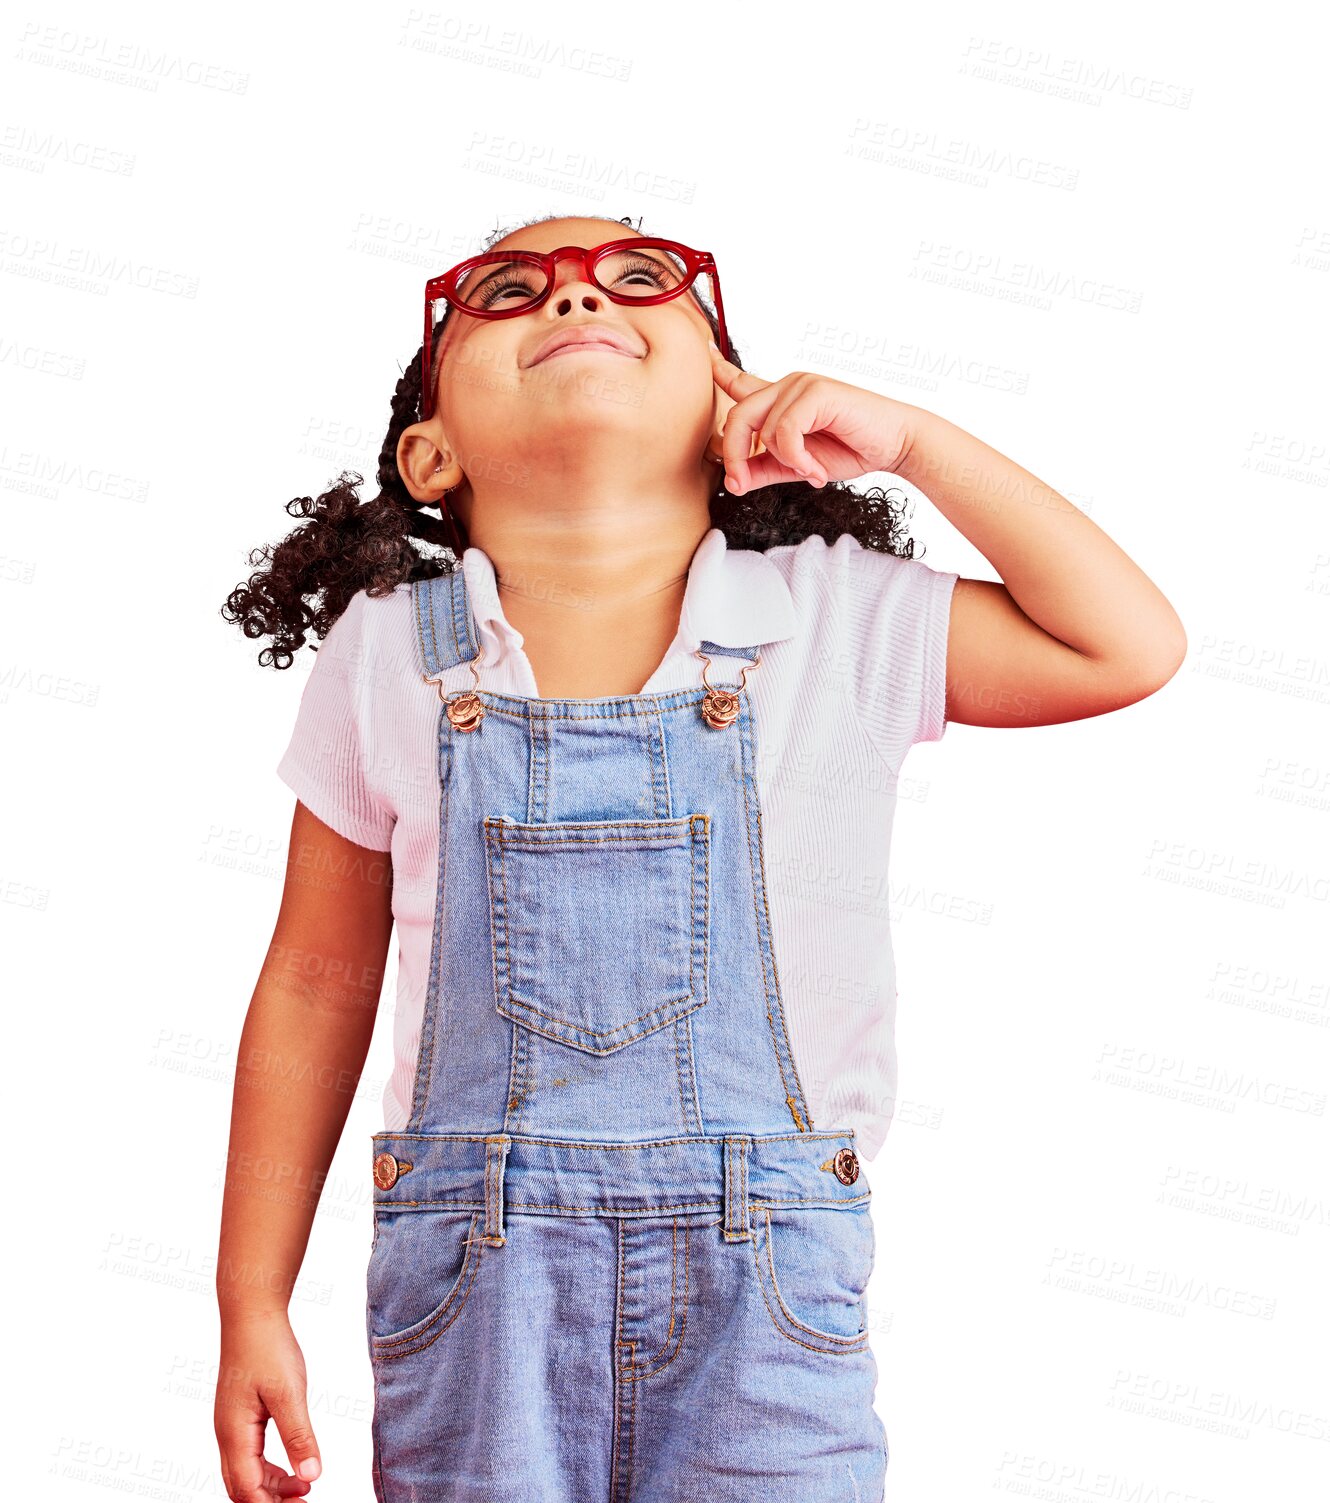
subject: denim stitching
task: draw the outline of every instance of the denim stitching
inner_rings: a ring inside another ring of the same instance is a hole
[[[425,638],[423,611],[424,582],[419,580],[412,583],[413,610],[417,633],[417,640],[420,651],[420,659],[423,672],[427,677],[437,670],[432,667],[428,648]]]
[[[503,1181],[507,1150],[504,1134],[495,1134],[486,1138],[486,1217],[485,1230],[482,1240],[487,1246],[505,1246],[506,1240],[503,1224],[504,1188]],[[491,1234],[489,1229],[492,1225],[497,1229]]]
[[[532,716],[527,716],[528,772],[528,815],[531,822],[547,820],[551,802],[550,781],[551,777],[552,749],[548,725],[540,725]]]
[[[435,602],[434,589],[429,581],[418,581],[414,586],[420,606],[420,612],[422,619],[422,642],[424,629],[428,628],[428,641],[425,645],[426,653],[426,672],[432,675],[440,673],[443,667],[442,658],[439,651],[437,634],[434,623],[434,606]]]
[[[669,1321],[665,1335],[656,1352],[642,1364],[644,1377],[649,1372],[653,1363],[658,1363],[671,1342],[674,1334],[676,1315],[678,1260],[678,1219],[675,1215],[671,1220],[672,1241],[671,1278],[671,1293]],[[634,1360],[631,1370],[636,1371],[637,1365]]]
[[[676,1020],[674,1029],[676,1069],[676,1082],[679,1092],[681,1120],[685,1127],[692,1126],[700,1132],[702,1128],[700,1105],[697,1099],[696,1075],[692,1044],[691,1012],[684,1014]]]
[[[521,1050],[522,1072],[520,1083],[519,1121],[525,1124],[527,1104],[535,1094],[537,1081],[536,1068],[537,1053],[534,1034],[515,1025],[515,1030],[521,1038]]]
[[[509,1006],[554,1024],[569,1027],[579,1034],[598,1039],[608,1038],[668,1010],[677,1009],[680,1003],[689,1001],[695,993],[690,992],[681,997],[670,999],[647,1012],[638,1015],[613,1028],[605,1030],[592,1029],[545,1012],[535,1005],[518,998],[509,989],[506,1000]],[[673,1021],[674,1012],[655,1027],[640,1030],[633,1038],[642,1037]],[[588,1052],[609,1053],[621,1045],[602,1050],[588,1050]],[[699,999],[689,1011],[693,1011],[703,1002]]]
[[[692,1136],[678,1136],[664,1139],[624,1141],[582,1140],[523,1136],[521,1141],[540,1146],[594,1150],[635,1150],[643,1148],[667,1146],[691,1146],[699,1142],[710,1142],[722,1147],[728,1135],[721,1134],[703,1138]],[[801,1144],[822,1140],[832,1141],[855,1136],[855,1129],[847,1128],[838,1131],[828,1130],[805,1133],[747,1133],[743,1135],[752,1143],[773,1142],[797,1142]],[[455,1142],[487,1142],[492,1134],[480,1133],[426,1133],[385,1131],[372,1134],[373,1140],[397,1140]]]
[[[745,758],[741,779],[744,795],[746,844],[748,851],[757,945],[762,974],[766,1014],[771,1031],[776,1060],[782,1084],[788,1090],[779,1043],[775,1036],[775,1027],[771,1012],[771,997],[765,952],[766,948],[758,910],[759,882],[753,856],[753,840],[748,788],[748,769]],[[796,1125],[802,1126],[796,1116]],[[745,712],[748,707],[745,696]]]
[[[679,713],[701,704],[706,692],[695,689],[679,690],[663,694],[620,697],[611,701],[592,699],[575,700],[537,699],[513,695],[490,689],[476,689],[487,711],[513,719],[534,721],[636,719],[648,714]]]
[[[716,1198],[670,1204],[655,1202],[639,1207],[592,1205],[572,1205],[556,1201],[529,1201],[505,1198],[506,1209],[520,1208],[539,1214],[546,1213],[597,1214],[606,1218],[651,1216],[668,1212],[693,1210],[708,1211],[715,1208]],[[764,1197],[751,1200],[750,1206],[779,1208],[787,1206],[835,1209],[868,1206],[871,1196],[865,1195],[856,1198],[830,1199],[823,1197]],[[446,1200],[383,1200],[375,1202],[376,1207],[395,1211],[417,1209],[429,1210],[448,1209],[461,1211],[475,1209],[478,1203],[473,1200],[450,1199]]]
[[[842,1337],[819,1331],[799,1321],[786,1306],[779,1290],[772,1255],[770,1209],[765,1212],[766,1229],[765,1248],[768,1269],[763,1270],[755,1239],[753,1251],[764,1301],[779,1333],[787,1339],[808,1349],[828,1355],[853,1355],[868,1346],[870,1334],[867,1330],[855,1337]],[[778,1303],[781,1316],[792,1326],[818,1340],[830,1343],[825,1347],[814,1346],[785,1330],[778,1319],[767,1292],[767,1277],[769,1273],[771,1294]]]
[[[689,1013],[707,1002],[705,984],[699,994],[695,952],[701,935],[703,979],[708,961],[710,876],[710,817],[700,813],[670,822],[685,828],[660,830],[657,822],[621,820],[540,827],[550,831],[549,839],[526,829],[515,835],[510,822],[491,815],[482,820],[487,850],[494,852],[500,875],[500,900],[497,913],[493,905],[493,883],[491,874],[491,924],[495,941],[493,963],[497,1006],[500,1014],[557,1040],[602,1056],[668,1024],[686,1002]],[[614,844],[654,845],[683,851],[689,859],[689,895],[692,922],[688,958],[688,991],[610,1029],[598,1030],[556,1015],[515,995],[512,988],[505,850],[568,850]],[[594,1049],[582,1040],[609,1039],[663,1012],[671,1013],[658,1024],[637,1031],[611,1048]],[[551,1033],[531,1023],[531,1017],[541,1019],[562,1032]],[[590,829],[597,833],[573,839],[564,838],[573,830]],[[626,833],[617,834],[603,828],[608,824]]]
[[[623,1220],[616,1222],[616,1249],[617,1255],[615,1321],[615,1336],[616,1358],[614,1366],[615,1395],[614,1402],[610,1489],[612,1500],[619,1492],[621,1454],[621,1411],[625,1401],[631,1405],[635,1394],[630,1383],[625,1384],[622,1371],[622,1358],[619,1348],[627,1344],[621,1336],[622,1326],[623,1286],[625,1259],[624,1242],[625,1230]],[[629,1428],[631,1436],[631,1419]]]
[[[782,1009],[779,1033],[771,1010],[775,963],[768,905],[759,807],[756,814],[757,854],[760,870],[754,866],[754,808],[758,805],[754,786],[751,805],[749,783],[755,779],[746,730],[751,724],[751,703],[747,690],[742,690],[743,710],[739,727],[741,756],[743,760],[742,782],[745,811],[745,831],[748,849],[758,947],[766,1005],[766,1011],[781,1081],[786,1090],[786,1102],[800,1131],[805,1131],[805,1123],[789,1093],[789,1083],[786,1077],[786,1051],[788,1044],[784,1015],[777,990],[776,1005]],[[806,1107],[795,1070],[796,1087],[799,1091],[799,1105]],[[758,903],[760,893],[762,910],[760,915]],[[762,915],[766,917],[766,926],[761,923]]]
[[[686,1127],[688,1123],[688,1115],[684,1092],[684,1078],[685,1070],[681,1046],[681,1038],[684,1021],[682,1017],[675,1020],[673,1030],[673,1038],[675,1061],[675,1072],[676,1088],[678,1092],[681,1124]]]
[[[449,584],[450,623],[456,656],[459,663],[472,660],[478,655],[479,645],[475,638],[464,571],[460,566],[448,576]]]
[[[684,1223],[683,1252],[684,1273],[682,1303],[675,1349],[664,1361],[658,1361],[669,1345],[675,1322],[676,1294],[678,1270],[678,1218],[673,1220],[671,1305],[669,1326],[666,1336],[655,1355],[640,1366],[636,1361],[636,1342],[632,1343],[634,1361],[629,1365],[630,1382],[640,1381],[669,1366],[681,1354],[686,1332],[688,1306],[690,1231],[688,1223]]]
[[[506,869],[503,843],[489,840],[488,820],[484,825],[487,852],[495,851],[499,872],[498,902],[496,911],[492,868],[490,872],[489,889],[491,906],[492,954],[492,968],[497,1006],[503,992],[507,990],[510,976],[508,948]]]
[[[438,1023],[439,986],[442,952],[442,939],[448,842],[450,776],[444,776],[442,764],[446,720],[445,707],[440,704],[436,737],[436,770],[440,785],[440,812],[439,825],[440,859],[436,882],[435,909],[431,940],[431,954],[425,1007],[418,1050],[411,1114],[407,1126],[422,1126],[432,1074],[433,1054]]]
[[[668,817],[673,813],[672,792],[669,774],[668,755],[663,718],[658,713],[649,715],[645,739],[648,755],[649,788],[653,815],[660,817]]]
[[[505,1133],[518,1134],[520,1130],[526,1095],[523,1073],[525,1067],[527,1032],[515,1024],[510,1024],[510,1053],[509,1086],[505,1099],[503,1119],[503,1129]]]
[[[455,1320],[460,1313],[475,1282],[479,1261],[480,1240],[476,1236],[476,1227],[480,1212],[474,1212],[468,1229],[463,1266],[455,1283],[438,1309],[412,1326],[403,1329],[410,1334],[398,1333],[389,1336],[372,1338],[372,1354],[375,1360],[392,1360],[412,1355],[432,1345]],[[421,1345],[414,1345],[424,1333],[447,1313],[455,1299],[458,1303],[448,1319],[432,1337]],[[400,1351],[386,1350],[395,1346],[407,1346],[410,1350]]]
[[[607,1219],[629,1217],[636,1219],[680,1211],[709,1211],[715,1208],[716,1202],[714,1198],[676,1203],[654,1203],[641,1207],[628,1207],[597,1205],[572,1205],[559,1202],[528,1201],[505,1198],[505,1208],[529,1210],[536,1215],[548,1213],[595,1214]],[[483,1203],[478,1204],[475,1200],[450,1199],[446,1200],[422,1200],[381,1202],[377,1204],[393,1210],[483,1210]]]
[[[626,1394],[628,1401],[628,1448],[622,1476],[623,1503],[630,1503],[633,1479],[633,1464],[638,1413],[637,1393],[631,1377],[631,1372],[636,1363],[637,1340],[633,1339],[620,1343],[628,1348],[628,1358],[624,1368],[627,1379]]]
[[[709,815],[699,813],[662,820],[609,819],[600,821],[530,822],[517,823],[499,816],[484,816],[484,828],[498,834],[506,844],[525,849],[564,848],[611,843],[666,844],[682,847],[693,837],[692,826],[699,822],[709,823]],[[582,835],[574,833],[583,830],[594,831],[594,834]],[[621,829],[626,833],[614,834],[615,829]],[[662,823],[673,828],[660,829]]]
[[[752,1232],[751,1215],[748,1198],[748,1174],[749,1146],[746,1142],[741,1157],[742,1198],[745,1211],[745,1230],[750,1236]]]
[[[703,860],[700,895],[694,892],[694,945],[700,928],[702,948],[701,965],[702,975],[701,992],[703,1001],[709,1003],[709,970],[711,919],[710,816],[694,816],[695,820],[703,821],[700,842]],[[690,1022],[688,1037],[690,1074],[696,1091],[696,1062],[692,1055],[692,1031]],[[694,858],[694,882],[696,888],[697,876],[697,864]],[[692,953],[690,949],[690,982],[692,974]],[[701,920],[697,916],[700,896]]]
[[[375,1503],[386,1503],[382,1461],[382,1423],[384,1416],[384,1406],[377,1368],[371,1363],[373,1402],[371,1421],[371,1441],[372,1445],[371,1468],[372,1489],[375,1497]]]
[[[628,1412],[627,1433],[627,1453],[620,1476],[620,1490],[618,1494],[622,1503],[630,1503],[632,1483],[632,1467],[637,1414],[637,1397],[636,1390],[630,1376],[626,1381],[623,1391],[626,1400]],[[629,1354],[628,1363],[630,1366],[636,1354],[636,1340],[629,1340],[619,1343],[628,1348]]]

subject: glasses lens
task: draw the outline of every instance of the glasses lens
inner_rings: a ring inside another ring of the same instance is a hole
[[[537,265],[513,259],[511,255],[497,254],[471,269],[462,280],[457,290],[460,298],[468,308],[480,311],[519,311],[537,301],[545,291],[546,279],[542,269]]]
[[[619,297],[629,299],[682,291],[685,287],[713,320],[716,316],[710,274],[702,272],[689,284],[689,270],[681,255],[663,246],[648,241],[629,250],[615,252],[601,259],[595,266],[595,275],[602,285]]]
[[[687,268],[677,253],[649,244],[615,252],[603,257],[595,263],[595,276],[604,288],[622,298],[653,297],[665,292],[678,291],[688,280]]]
[[[469,270],[456,291],[466,308],[481,312],[520,312],[536,303],[546,291],[547,280],[542,267],[499,253]],[[602,256],[595,264],[595,277],[604,289],[625,300],[681,290],[688,279],[687,267],[677,253],[650,243]]]

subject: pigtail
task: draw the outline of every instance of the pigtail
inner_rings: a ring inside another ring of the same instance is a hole
[[[252,640],[272,638],[259,655],[260,665],[286,669],[311,634],[320,641],[360,590],[378,598],[389,594],[400,583],[450,572],[458,565],[452,530],[409,495],[397,467],[396,454],[399,435],[418,418],[423,349],[399,379],[392,401],[392,415],[377,462],[378,496],[363,503],[357,490],[365,481],[357,471],[345,470],[318,498],[298,497],[286,503],[285,511],[304,522],[279,542],[250,551],[247,561],[256,571],[229,594],[220,614]]]

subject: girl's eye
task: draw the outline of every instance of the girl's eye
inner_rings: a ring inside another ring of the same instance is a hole
[[[665,266],[653,260],[641,259],[621,270],[618,280],[622,282],[636,277],[651,281],[660,290],[673,285],[676,280]]]
[[[512,269],[500,274],[499,278],[486,286],[477,299],[479,306],[487,309],[515,292],[524,300],[533,298],[545,284],[540,273],[533,269]],[[647,284],[660,291],[675,285],[678,279],[667,266],[649,258],[639,257],[620,267],[615,280],[616,286],[635,282],[639,285]]]
[[[501,298],[515,291],[520,292],[524,300],[535,296],[539,285],[543,285],[543,280],[538,272],[510,272],[502,275],[499,281],[489,285],[479,299],[480,306],[487,309]]]

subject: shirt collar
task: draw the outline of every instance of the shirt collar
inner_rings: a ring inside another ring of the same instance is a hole
[[[790,590],[778,566],[761,551],[729,549],[723,530],[712,526],[699,543],[690,563],[675,647],[694,652],[704,640],[726,647],[758,647],[794,636],[798,624]],[[508,647],[522,647],[523,635],[506,620],[499,600],[494,564],[481,548],[472,545],[463,551],[462,567],[471,610],[486,649],[499,658]]]

